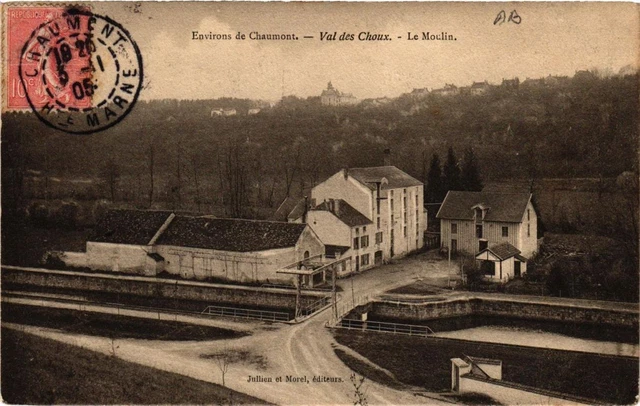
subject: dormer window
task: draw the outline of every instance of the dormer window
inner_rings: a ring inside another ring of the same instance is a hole
[[[489,207],[485,206],[485,205],[481,203],[476,205],[471,208],[474,212],[475,222],[480,222],[484,220],[486,214],[489,209]]]

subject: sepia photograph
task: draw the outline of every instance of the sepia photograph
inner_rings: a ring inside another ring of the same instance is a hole
[[[87,1],[83,2],[5,2],[1,4],[1,270],[0,395],[3,403],[20,405],[203,404],[228,405],[634,405],[639,401],[639,254],[640,8],[632,2],[368,2]]]

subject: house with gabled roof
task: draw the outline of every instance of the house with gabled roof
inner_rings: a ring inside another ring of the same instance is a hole
[[[326,201],[343,201],[371,222],[367,227],[367,234],[371,233],[372,238],[367,249],[374,252],[373,264],[378,264],[395,257],[401,257],[424,246],[424,234],[423,183],[394,166],[387,165],[377,167],[355,168],[343,169],[311,189],[310,208]],[[353,266],[362,267],[362,253],[352,248]],[[350,228],[348,236],[353,240]]]
[[[374,266],[375,244],[374,245],[375,232],[372,221],[354,208],[349,203],[342,199],[328,199],[307,211],[307,223],[316,233],[323,243],[331,247],[335,259],[346,257],[353,257],[353,261],[346,262],[339,270],[338,276],[343,276],[353,271],[359,272]]]
[[[537,213],[533,206],[531,193],[510,193],[449,191],[446,196],[436,216],[440,221],[441,229],[441,246],[453,252],[460,252],[476,256],[479,261],[492,261],[494,265],[483,263],[487,275],[492,279],[502,281],[523,274],[526,269],[526,260],[532,257],[537,251]],[[504,270],[500,276],[500,269]]]
[[[212,216],[186,215],[163,211],[123,210],[111,210],[97,223],[94,234],[88,239],[83,259],[76,253],[67,253],[66,258],[73,258],[72,266],[85,266],[93,269],[143,274],[151,277],[163,272],[193,279],[219,278],[245,282],[252,281],[288,282],[291,277],[276,273],[279,269],[296,262],[311,258],[323,258],[325,245],[308,225],[283,222],[216,218]]]

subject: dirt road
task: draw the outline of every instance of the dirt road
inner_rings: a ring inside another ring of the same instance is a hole
[[[133,362],[215,383],[222,383],[220,363],[215,356],[221,354],[232,354],[225,377],[225,385],[233,389],[278,404],[353,404],[354,388],[349,379],[351,372],[336,356],[333,349],[336,344],[330,330],[324,326],[331,319],[331,309],[329,308],[298,324],[281,324],[267,325],[254,323],[253,335],[238,339],[201,342],[174,342],[143,340],[116,340],[115,353],[117,357]],[[419,278],[440,277],[441,270],[431,266],[420,257],[411,257],[390,265],[383,266],[339,282],[343,290],[340,295],[342,301],[365,295],[374,296],[386,290],[407,284]],[[400,391],[367,380],[363,387],[369,404],[437,404],[446,402],[415,395],[412,391]],[[75,336],[39,328],[25,327],[27,331],[109,354],[113,352],[112,341],[99,337]],[[320,377],[323,382],[313,382],[314,377]]]

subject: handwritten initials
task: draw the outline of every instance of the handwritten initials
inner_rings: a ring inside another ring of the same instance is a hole
[[[496,17],[493,24],[496,25],[500,25],[506,22],[511,22],[516,24],[520,24],[522,20],[522,19],[519,15],[516,10],[511,11],[511,12],[507,20],[506,14],[504,10],[501,10]]]

